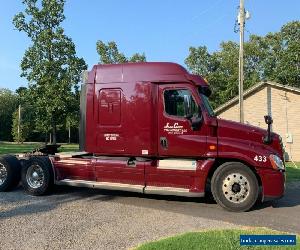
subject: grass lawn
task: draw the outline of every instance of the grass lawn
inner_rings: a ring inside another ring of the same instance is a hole
[[[0,154],[11,154],[20,153],[29,152],[43,145],[42,143],[26,143],[22,144],[8,143],[2,143],[1,141],[0,146]],[[78,144],[63,144],[59,149],[60,152],[64,152],[77,151],[79,150],[79,148]]]
[[[244,229],[217,230],[185,233],[181,235],[175,236],[144,244],[136,248],[136,250],[155,250],[159,249],[166,250],[182,250],[186,249],[191,250],[217,249],[224,250],[230,249],[234,250],[243,249],[264,249],[268,250],[273,249],[299,249],[300,243],[300,235],[297,236],[297,246],[284,247],[264,246],[240,246],[240,235],[243,234],[288,234],[286,233],[263,228],[251,228],[242,230]]]
[[[286,171],[287,182],[298,181],[300,181],[300,162],[296,163],[297,167],[297,169],[292,162],[288,162],[287,164],[286,162],[286,167],[287,173]]]

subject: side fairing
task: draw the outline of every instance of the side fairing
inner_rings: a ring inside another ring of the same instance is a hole
[[[140,156],[152,156],[156,154],[156,136],[155,123],[157,113],[155,109],[156,105],[156,85],[149,82],[122,83],[98,84],[90,85],[94,88],[89,89],[87,95],[87,115],[86,138],[86,151],[102,155],[117,155]]]

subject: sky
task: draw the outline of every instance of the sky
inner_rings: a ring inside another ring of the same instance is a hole
[[[62,24],[66,34],[71,37],[76,46],[77,55],[84,58],[90,70],[100,60],[96,51],[96,40],[102,40],[106,42],[113,40],[117,43],[120,51],[129,56],[136,52],[145,53],[148,61],[164,61],[175,62],[185,66],[184,61],[188,54],[190,46],[200,46],[205,45],[212,52],[219,49],[220,42],[231,40],[239,42],[239,35],[234,30],[234,25],[238,11],[239,0],[112,0],[67,0],[65,7],[65,20]],[[16,30],[12,23],[13,16],[24,9],[21,0],[0,0],[0,88],[7,88],[14,90],[21,86],[27,86],[26,79],[20,77],[21,71],[19,66],[25,51],[32,44],[25,34]],[[270,32],[279,31],[282,25],[293,20],[300,20],[300,0],[245,0],[245,9],[250,11],[251,17],[246,23],[245,41],[251,34],[264,35]]]

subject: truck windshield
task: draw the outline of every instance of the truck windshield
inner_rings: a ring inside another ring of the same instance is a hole
[[[207,96],[200,92],[200,95],[203,101],[205,107],[207,111],[210,116],[215,116],[215,114],[213,110],[213,109],[210,104]]]

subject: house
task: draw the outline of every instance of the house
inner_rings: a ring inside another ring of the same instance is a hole
[[[263,128],[268,128],[264,121],[264,115],[268,114],[272,116],[273,120],[272,130],[281,135],[285,148],[287,160],[300,161],[300,89],[298,88],[283,85],[273,82],[260,82],[250,88],[244,92],[244,120],[246,124],[249,124]],[[237,96],[216,109],[215,112],[219,117],[230,120],[239,121],[239,101]]]

